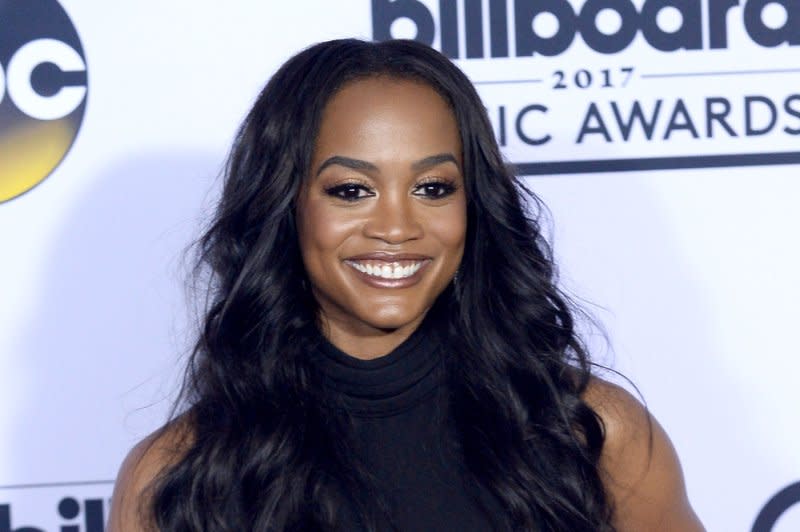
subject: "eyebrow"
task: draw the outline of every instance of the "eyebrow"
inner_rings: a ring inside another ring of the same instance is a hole
[[[460,166],[453,155],[449,153],[442,153],[427,157],[413,163],[411,168],[415,171],[421,171],[446,162],[451,162],[460,168]]]
[[[377,171],[378,167],[371,163],[363,160],[337,155],[326,159],[320,166],[316,173],[318,177],[328,166],[337,165],[356,170],[367,171]],[[429,156],[414,162],[411,166],[412,170],[417,171],[421,171],[446,162],[451,162],[460,168],[456,159],[451,153],[442,153]]]

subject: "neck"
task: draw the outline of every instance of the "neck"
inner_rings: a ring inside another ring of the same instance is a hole
[[[322,333],[328,341],[342,351],[356,358],[364,360],[370,360],[378,358],[392,351],[409,337],[421,324],[425,315],[423,314],[411,322],[395,328],[386,329],[374,327],[366,323],[331,319],[323,315],[320,320],[320,328]]]

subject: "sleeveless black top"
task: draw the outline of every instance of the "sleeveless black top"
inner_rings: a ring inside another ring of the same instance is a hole
[[[390,353],[372,360],[362,360],[345,353],[322,337],[314,359],[338,406],[352,418],[352,444],[369,470],[375,474],[377,486],[390,507],[390,520],[398,531],[479,531],[504,530],[503,511],[499,501],[489,492],[464,476],[466,471],[450,416],[446,379],[445,349],[440,335],[427,319],[410,336]],[[351,511],[342,524],[341,530],[364,530],[356,521]],[[373,494],[355,494],[369,501]],[[388,522],[382,525],[381,530],[392,530]]]

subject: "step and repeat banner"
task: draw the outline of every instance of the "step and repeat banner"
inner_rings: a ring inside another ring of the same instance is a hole
[[[442,0],[252,1],[90,2],[78,0],[0,0],[0,403],[0,532],[102,532],[115,476],[127,449],[164,422],[192,339],[194,308],[184,283],[190,264],[184,251],[206,219],[219,189],[219,174],[233,133],[265,81],[285,59],[314,42],[341,37],[372,39],[413,38],[432,45],[456,61],[477,85],[507,158],[549,207],[548,235],[555,248],[563,286],[605,329],[585,328],[597,360],[627,375],[670,435],[681,458],[690,499],[709,531],[800,531],[800,350],[797,345],[800,291],[800,0]]]

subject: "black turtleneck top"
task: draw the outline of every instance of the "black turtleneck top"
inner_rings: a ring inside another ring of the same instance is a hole
[[[361,456],[362,463],[376,476],[376,484],[389,506],[390,519],[398,531],[475,531],[502,530],[503,514],[499,501],[486,490],[468,479],[450,415],[445,373],[445,349],[441,336],[429,320],[423,320],[422,324],[403,342],[388,354],[371,360],[362,360],[345,353],[322,337],[314,358],[341,414],[350,416],[352,446]],[[342,525],[341,530],[357,530],[364,529],[354,519],[351,512]],[[391,525],[385,522],[380,530],[392,530]],[[372,499],[373,494],[365,493],[356,495]]]

